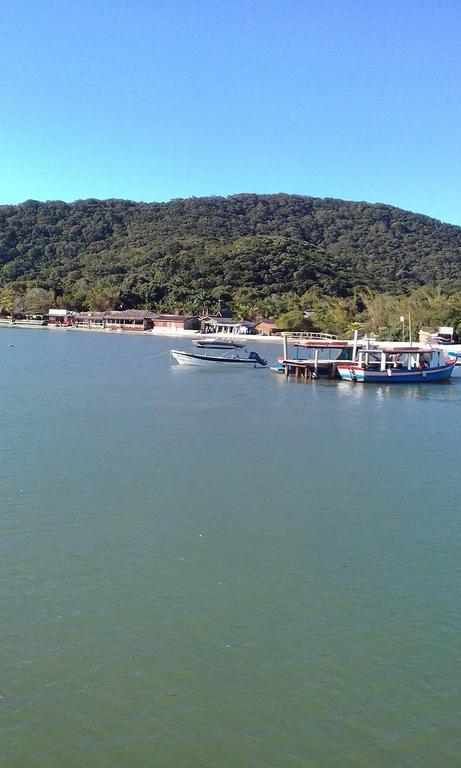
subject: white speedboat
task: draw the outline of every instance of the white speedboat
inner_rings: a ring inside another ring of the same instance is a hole
[[[193,341],[194,346],[199,348],[218,349],[242,349],[246,347],[246,343],[223,339],[213,338],[211,339],[204,339]]]
[[[248,356],[240,356],[238,353],[234,354],[222,355],[222,356],[204,353],[188,352],[175,350],[171,350],[171,355],[178,364],[183,366],[218,367],[238,368],[241,367],[267,367],[267,361],[260,357],[258,353],[254,352],[250,352]]]

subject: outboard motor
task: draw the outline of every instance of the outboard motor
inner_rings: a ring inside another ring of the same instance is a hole
[[[267,362],[265,359],[261,358],[257,352],[251,351],[249,355],[249,359],[253,360],[256,363],[262,366],[263,367],[267,366]]]

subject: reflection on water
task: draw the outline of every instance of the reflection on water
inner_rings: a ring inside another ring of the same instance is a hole
[[[47,767],[160,766],[222,768],[326,766],[333,768],[459,766],[460,530],[457,479],[461,420],[455,418],[461,391],[458,375],[450,385],[378,387],[320,380],[305,385],[265,370],[213,371],[172,367],[167,350],[179,340],[44,331],[2,330],[0,503],[3,532],[1,567],[3,615],[8,617],[3,639],[4,674],[2,679],[3,753],[5,765]],[[266,345],[263,357],[275,359],[281,347]]]
[[[355,383],[343,381],[332,382],[340,396],[356,398],[371,397],[380,400],[391,397],[397,400],[401,399],[414,401],[416,398],[433,402],[438,401],[455,403],[461,399],[461,376],[453,376],[452,380],[442,383],[426,384],[396,384],[392,385]]]

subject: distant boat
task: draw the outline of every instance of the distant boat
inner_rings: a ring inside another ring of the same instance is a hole
[[[441,382],[449,380],[453,372],[455,364],[455,358],[446,360],[444,350],[415,347],[400,347],[391,348],[373,348],[360,350],[357,362],[338,364],[337,369],[341,379],[354,382],[387,384],[400,383],[426,383]]]
[[[438,343],[437,347],[444,350],[445,355],[454,359],[457,366],[461,365],[461,344],[456,344]]]
[[[237,354],[233,355],[223,356],[193,353],[189,352],[175,350],[171,350],[171,355],[176,362],[182,366],[219,367],[232,367],[236,368],[241,367],[267,367],[267,361],[260,357],[258,353],[254,352],[250,352],[248,356],[242,357]]]
[[[242,343],[230,340],[213,338],[211,339],[204,339],[193,341],[194,346],[199,348],[220,349],[244,349],[247,345],[246,343]]]
[[[459,342],[455,342],[453,336],[454,329],[450,326],[441,326],[436,333],[423,332],[422,336],[425,337],[425,343],[436,346],[436,348],[443,349],[446,355],[456,359],[455,365],[461,365],[461,345]]]

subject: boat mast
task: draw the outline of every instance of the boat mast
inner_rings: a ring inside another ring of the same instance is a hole
[[[354,362],[356,361],[357,349],[358,330],[357,328],[354,332],[353,341],[352,360]]]
[[[284,333],[283,336],[283,341],[284,359],[287,360],[288,358],[288,350],[287,337],[287,333]]]

